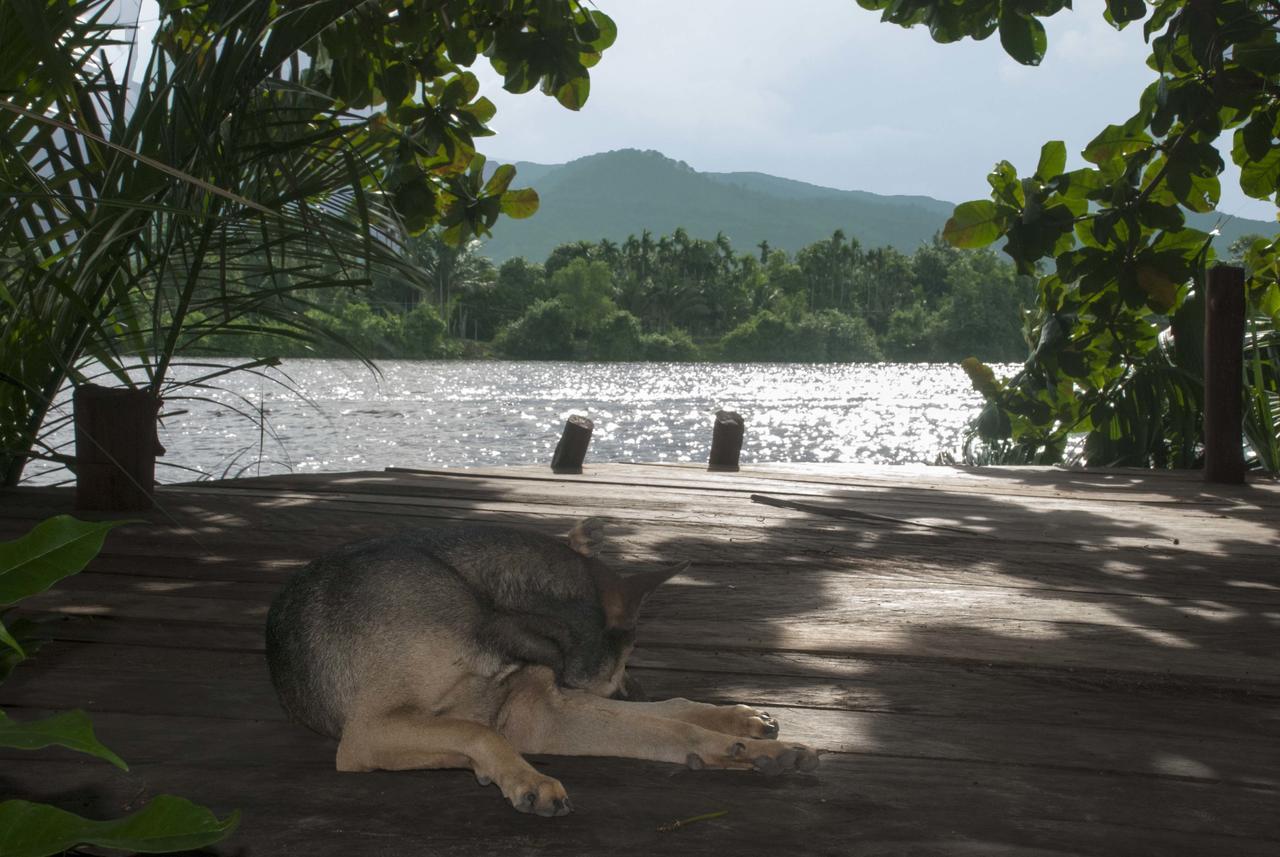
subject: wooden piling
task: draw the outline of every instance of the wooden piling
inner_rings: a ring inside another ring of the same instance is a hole
[[[1245,322],[1245,302],[1244,271],[1241,267],[1220,265],[1209,270],[1206,287],[1204,367],[1204,477],[1207,482],[1238,484],[1245,482],[1242,437],[1243,402],[1243,341]]]
[[[84,385],[76,388],[73,397],[76,451],[76,509],[121,512],[151,509],[156,456],[165,453],[157,438],[157,416],[161,402],[150,390]]]
[[[717,411],[715,419],[708,467],[708,471],[738,471],[741,449],[743,442],[745,429],[744,420],[737,412],[727,411]]]
[[[554,472],[560,474],[581,474],[583,463],[594,427],[592,421],[586,417],[572,414],[567,420],[561,437],[554,452],[551,467]]]

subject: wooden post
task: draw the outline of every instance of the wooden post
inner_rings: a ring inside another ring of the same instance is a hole
[[[708,471],[738,471],[741,447],[743,443],[745,428],[743,419],[738,413],[729,411],[717,411],[715,419]]]
[[[157,438],[157,416],[161,402],[150,390],[83,385],[75,389],[73,397],[76,450],[76,508],[83,510],[118,511],[146,510],[151,508],[156,456],[165,453]]]
[[[1205,308],[1204,379],[1204,477],[1207,482],[1238,484],[1243,483],[1245,473],[1242,446],[1243,392],[1243,344],[1245,313],[1244,271],[1241,267],[1219,265],[1208,271]]]
[[[569,474],[580,474],[594,426],[592,421],[584,416],[572,415],[567,420],[561,437],[554,452],[551,467],[554,473]]]

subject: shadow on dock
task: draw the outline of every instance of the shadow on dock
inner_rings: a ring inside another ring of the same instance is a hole
[[[1176,477],[997,471],[979,480],[743,472],[729,477],[686,469],[615,465],[563,480],[520,470],[454,474],[397,472],[255,479],[164,488],[151,527],[121,531],[94,566],[37,605],[59,616],[56,641],[0,689],[6,708],[87,707],[103,736],[142,772],[138,782],[96,769],[106,788],[89,787],[84,768],[59,757],[0,775],[4,788],[93,814],[116,814],[132,792],[169,789],[222,808],[245,807],[244,832],[218,853],[375,853],[427,847],[434,853],[665,853],[678,838],[682,851],[757,854],[1270,854],[1280,833],[1271,808],[1280,789],[1280,680],[1275,639],[1280,628],[1280,494],[1268,486],[1217,493]],[[332,772],[332,745],[284,722],[261,662],[261,624],[270,596],[290,572],[338,543],[407,527],[482,520],[560,533],[585,514],[609,521],[618,568],[689,558],[694,566],[648,602],[632,667],[652,695],[746,702],[775,712],[787,735],[831,750],[817,774],[772,779],[703,773],[625,760],[549,759],[538,762],[564,781],[580,811],[564,821],[527,823],[460,771],[344,776]],[[3,495],[5,537],[70,504],[66,492],[40,489]],[[671,834],[659,824],[723,809],[730,814]]]

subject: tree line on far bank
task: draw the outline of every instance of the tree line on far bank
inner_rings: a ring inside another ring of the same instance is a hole
[[[541,263],[515,257],[496,266],[482,255],[482,246],[452,247],[430,233],[413,240],[411,250],[431,289],[381,278],[365,291],[319,295],[312,317],[336,335],[320,347],[290,341],[254,342],[222,339],[202,343],[211,350],[269,352],[285,356],[343,356],[343,342],[365,356],[387,358],[491,356],[519,359],[820,362],[957,361],[972,355],[987,361],[1021,361],[1027,354],[1022,315],[1033,299],[1026,282],[992,252],[957,250],[937,238],[908,255],[889,247],[866,249],[839,230],[792,255],[763,242],[748,252],[738,252],[722,233],[715,240],[696,239],[681,229],[655,239],[648,231],[623,241],[574,242],[558,246]]]

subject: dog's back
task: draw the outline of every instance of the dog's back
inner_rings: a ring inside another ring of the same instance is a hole
[[[435,708],[486,707],[485,688],[467,697],[466,678],[475,677],[482,686],[516,664],[537,663],[552,667],[565,684],[572,685],[605,669],[618,653],[606,630],[592,567],[594,560],[578,555],[563,542],[531,531],[508,528],[460,527],[409,532],[352,544],[311,563],[289,581],[273,603],[267,621],[267,655],[272,679],[285,709],[300,723],[336,738],[363,695],[397,693],[405,684],[413,687],[403,703]]]

